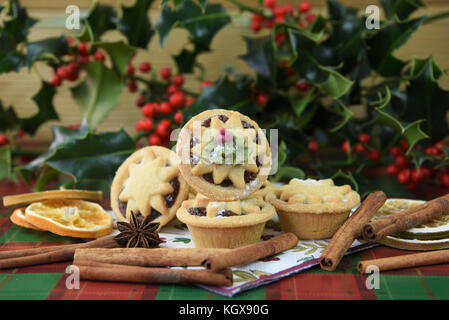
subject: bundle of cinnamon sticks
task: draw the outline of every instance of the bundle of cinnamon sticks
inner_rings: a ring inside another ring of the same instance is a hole
[[[432,200],[420,205],[382,219],[371,222],[370,221],[373,216],[386,201],[386,195],[382,192],[378,191],[369,195],[358,209],[343,225],[334,236],[322,254],[320,261],[321,269],[331,271],[335,270],[342,257],[355,239],[360,238],[366,241],[376,242],[389,235],[406,230],[431,221],[440,217],[445,214],[449,214],[449,194]],[[359,265],[359,272],[366,273],[368,265],[375,265],[381,270],[387,270],[440,263],[449,263],[449,254],[444,250],[434,252],[413,254],[367,261],[362,261]]]
[[[233,282],[231,266],[249,263],[265,257],[270,256],[291,248],[297,245],[298,239],[293,233],[285,233],[265,241],[234,249],[163,248],[120,248],[112,236],[86,243],[0,252],[0,269],[10,268],[72,260],[79,269],[81,279],[120,282],[155,283],[199,283],[211,285],[231,286]],[[199,269],[167,268],[179,266],[203,266]]]

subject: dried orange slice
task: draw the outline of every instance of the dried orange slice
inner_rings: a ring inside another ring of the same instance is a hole
[[[97,238],[111,233],[113,228],[113,219],[99,204],[81,200],[65,200],[57,199],[33,203],[26,208],[25,213],[26,221],[37,227],[59,235],[83,238]]]
[[[25,212],[26,208],[16,208],[10,217],[10,220],[15,224],[19,226],[31,229],[38,230],[43,230],[33,225],[26,220]]]
[[[69,189],[63,189],[61,190],[54,190],[22,194],[7,196],[3,197],[3,204],[5,207],[15,205],[27,204],[35,202],[53,199],[74,199],[97,200],[102,200],[102,191],[93,191]]]

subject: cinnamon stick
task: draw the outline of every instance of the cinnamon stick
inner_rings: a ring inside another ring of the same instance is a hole
[[[368,195],[360,206],[345,222],[334,235],[320,257],[320,265],[323,270],[334,271],[340,262],[342,258],[354,241],[360,234],[362,228],[384,204],[387,198],[384,192],[378,191]]]
[[[150,249],[142,248],[112,248],[108,249],[100,248],[79,248],[75,250],[74,261],[75,265],[79,261],[90,261],[114,264],[140,266],[144,267],[153,266],[200,266],[203,261],[208,257],[214,254],[225,253],[232,249],[192,248],[154,248]]]
[[[362,229],[362,236],[364,240],[371,241],[378,241],[383,238],[394,233],[401,232],[438,218],[445,214],[449,213],[449,202],[448,195],[447,195],[427,202],[421,205],[406,210],[400,213],[391,215],[385,218],[381,219],[365,224]]]
[[[75,244],[59,245],[55,246],[37,247],[25,249],[14,250],[0,251],[0,260],[4,259],[21,257],[34,255],[44,253],[60,250],[63,248],[67,248],[71,246],[78,246],[81,244],[77,243]]]
[[[449,249],[444,250],[440,250],[410,254],[398,256],[383,258],[361,261],[358,265],[358,269],[360,273],[364,274],[369,273],[369,266],[376,266],[381,271],[392,270],[404,268],[432,265],[444,263],[449,263]]]
[[[215,271],[227,268],[232,266],[249,263],[265,257],[273,255],[296,246],[298,242],[298,238],[294,234],[289,232],[274,237],[268,240],[229,250],[229,251],[218,254],[213,254],[203,261],[202,264],[206,269]]]
[[[177,284],[190,283],[198,283],[210,285],[225,286],[232,286],[233,280],[232,271],[229,269],[225,269],[218,272],[214,272],[202,269],[195,270],[183,269],[157,268],[152,268],[136,266],[110,264],[91,261],[87,261],[79,260],[80,264],[75,264],[79,269],[80,279],[117,282],[148,283],[173,283]]]
[[[25,256],[13,257],[0,260],[0,269],[14,268],[19,267],[43,264],[59,262],[64,261],[68,261],[73,259],[76,248],[90,248],[94,247],[109,248],[117,247],[119,246],[114,239],[114,236],[110,236],[103,238],[97,239],[89,242],[72,245],[64,245],[57,250]]]

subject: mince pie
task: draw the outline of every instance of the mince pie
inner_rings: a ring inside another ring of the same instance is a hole
[[[179,165],[181,173],[191,187],[213,200],[228,201],[236,200],[245,198],[255,191],[259,189],[266,180],[271,167],[271,151],[266,137],[264,133],[253,120],[235,111],[216,109],[202,112],[187,122],[180,132],[176,149],[177,154],[180,159]]]
[[[322,239],[331,237],[345,221],[353,208],[360,204],[360,195],[348,185],[339,186],[335,186],[332,179],[317,180],[311,179],[302,180],[298,179],[293,179],[287,184],[282,186],[276,187],[266,196],[266,200],[270,202],[276,209],[279,217],[282,229],[286,232],[293,232],[301,239]]]
[[[188,226],[191,235],[196,247],[205,248],[234,248],[257,242],[261,236],[266,222],[275,216],[275,208],[259,196],[233,201],[215,201],[207,198],[201,194],[197,194],[196,199],[184,201],[177,212],[177,218]]]
[[[158,146],[152,146],[140,149],[131,155],[119,168],[114,178],[111,188],[111,206],[118,221],[130,221],[131,213],[134,213],[139,221],[150,215],[152,217],[151,221],[160,223],[160,227],[166,224],[175,217],[177,210],[188,195],[189,188],[182,176],[179,174],[178,159],[174,152],[166,148]]]

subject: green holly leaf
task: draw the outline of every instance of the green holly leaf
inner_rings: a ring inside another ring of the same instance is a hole
[[[270,179],[271,181],[276,182],[283,180],[289,180],[293,178],[303,179],[305,176],[305,174],[303,170],[297,167],[289,166],[284,166],[279,168],[275,175],[271,178]]]
[[[11,152],[10,147],[6,146],[7,147],[0,147],[0,180],[6,178],[10,178],[12,174],[11,169]]]
[[[366,40],[369,49],[367,52],[367,56],[371,66],[382,76],[398,76],[406,63],[400,60],[393,55],[394,51],[401,47],[411,36],[415,32],[425,19],[425,17],[410,20],[390,22]]]
[[[385,14],[388,19],[394,19],[396,15],[400,20],[404,20],[410,16],[413,12],[420,8],[426,7],[420,0],[380,0],[381,4],[384,10]]]
[[[251,98],[251,92],[249,82],[245,81],[232,81],[226,76],[217,81],[213,86],[205,87],[200,95],[191,106],[184,111],[184,117],[187,122],[190,118],[206,109],[216,109],[220,108],[238,110],[242,111],[242,108],[246,107]]]
[[[107,132],[96,134],[89,132],[85,137],[78,139],[71,139],[63,145],[57,148],[55,152],[46,162],[47,165],[58,171],[69,175],[76,181],[83,179],[104,179],[112,181],[117,169],[128,156],[135,151],[136,145],[123,129],[117,132]]]
[[[34,135],[39,127],[44,123],[50,120],[59,120],[59,117],[54,108],[53,103],[53,99],[56,92],[55,88],[47,82],[43,81],[40,90],[34,95],[32,99],[37,105],[39,109],[37,113],[30,117],[21,120],[21,128],[26,132],[32,135]]]
[[[316,84],[317,88],[327,95],[332,96],[338,99],[347,93],[353,84],[353,82],[334,70],[333,69],[321,66],[318,66],[318,68],[327,74],[327,79],[324,81]]]
[[[22,42],[26,40],[30,29],[37,21],[36,19],[29,17],[26,8],[21,6],[18,0],[9,0],[8,10],[6,13],[9,19],[4,19],[3,22],[2,31],[14,38],[17,44]]]
[[[94,43],[95,47],[100,48],[107,52],[110,57],[112,62],[122,75],[126,73],[128,63],[136,51],[136,49],[130,46],[122,41],[117,41],[115,42],[100,42]]]
[[[126,37],[130,45],[142,48],[146,48],[154,33],[154,30],[152,30],[150,21],[148,17],[149,9],[153,1],[154,0],[136,0],[133,6],[121,6],[122,11],[122,15],[119,19],[118,24],[118,28]]]
[[[161,13],[156,23],[155,28],[159,35],[160,46],[163,47],[164,44],[171,30],[176,23],[177,21],[177,16],[175,12],[169,6],[165,5],[164,5],[162,9]]]
[[[26,47],[27,47],[27,60],[28,66],[32,66],[30,65],[37,60],[52,59],[58,61],[58,57],[61,57],[69,52],[69,47],[65,36],[61,35],[62,36],[56,37],[47,38],[43,40],[33,42],[29,42]]]
[[[115,10],[112,6],[108,5],[101,4],[97,2],[95,2],[93,7],[90,10],[86,19],[93,33],[93,40],[98,41],[103,34],[107,31],[116,29],[117,14]]]
[[[272,40],[271,36],[264,36],[256,38],[243,37],[246,43],[247,49],[247,53],[241,57],[248,65],[254,69],[257,74],[261,76],[271,80],[275,78],[274,76],[276,72],[277,66],[275,47]]]
[[[172,241],[175,242],[181,242],[185,244],[190,243],[191,241],[191,239],[183,237],[177,237]]]
[[[14,38],[10,35],[1,30],[0,31],[0,74],[12,71],[18,72],[25,64],[25,56],[21,53],[16,51],[17,44]]]
[[[86,72],[86,79],[73,88],[71,90],[74,98],[80,107],[83,115],[91,129],[95,129],[118,104],[120,95],[125,83],[118,77],[116,73],[104,66],[104,64],[100,62],[91,62],[83,66]]]
[[[13,129],[17,128],[19,123],[19,119],[12,106],[11,106],[7,109],[4,108],[2,103],[0,100],[0,131],[4,131]]]
[[[327,0],[328,12],[331,19],[336,21],[343,20],[356,17],[358,13],[358,9],[342,5],[338,1],[334,0]]]

